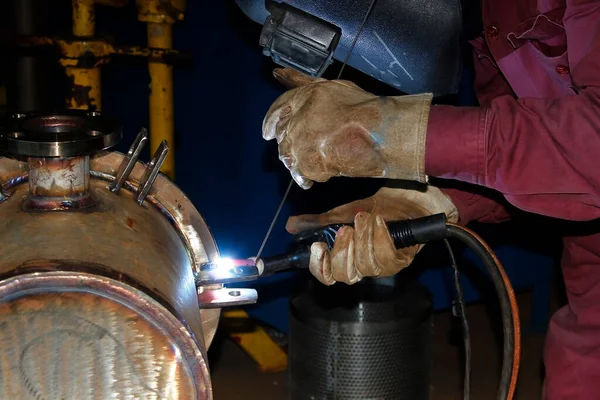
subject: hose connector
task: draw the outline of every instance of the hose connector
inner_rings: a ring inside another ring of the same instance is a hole
[[[396,247],[399,249],[443,239],[448,236],[446,224],[448,219],[444,213],[441,213],[415,219],[392,222],[388,224],[388,229]]]
[[[446,224],[448,218],[444,213],[440,213],[424,217],[408,220],[396,221],[388,223],[388,229],[396,247],[399,249],[443,239],[448,236]],[[310,244],[316,242],[324,242],[332,249],[337,232],[342,226],[351,224],[332,224],[321,228],[305,231],[295,235],[295,241],[304,244]]]

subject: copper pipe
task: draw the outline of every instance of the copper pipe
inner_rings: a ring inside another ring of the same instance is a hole
[[[89,207],[94,204],[90,194],[90,160],[88,155],[79,157],[59,158],[48,158],[32,157],[28,159],[28,168],[29,190],[28,197],[24,206],[26,210],[42,210],[49,211],[81,209]]]

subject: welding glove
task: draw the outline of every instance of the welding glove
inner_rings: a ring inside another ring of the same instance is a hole
[[[385,222],[418,218],[444,212],[450,222],[457,222],[459,217],[457,208],[448,197],[435,187],[428,186],[423,190],[381,188],[374,196],[346,204],[319,215],[304,215],[292,217],[288,220],[286,229],[293,234],[335,223],[354,223],[354,227],[345,226],[338,230],[333,247],[330,251],[325,243],[312,243],[309,267],[311,272],[321,283],[329,285],[339,282],[353,284],[365,277],[382,277],[394,275],[410,264],[423,245],[419,245],[397,250]]]
[[[335,176],[386,178],[427,182],[424,170],[425,140],[432,95],[427,94],[387,97],[380,97],[364,91],[350,81],[314,78],[291,69],[275,69],[274,76],[290,90],[278,98],[270,108],[263,122],[263,137],[267,140],[277,139],[280,159],[291,172],[293,179],[304,189],[311,188],[313,181],[323,182]]]

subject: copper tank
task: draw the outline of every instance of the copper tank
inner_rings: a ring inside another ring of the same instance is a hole
[[[14,115],[2,124],[0,143],[6,157],[0,158],[0,244],[0,399],[213,399],[206,353],[215,333],[221,307],[231,304],[244,304],[256,299],[244,289],[225,289],[220,285],[203,285],[198,276],[200,265],[218,257],[217,247],[204,220],[182,191],[158,172],[169,148],[164,142],[147,165],[137,159],[148,137],[143,129],[127,154],[107,151],[122,138],[119,123],[99,113],[70,112],[58,115]]]

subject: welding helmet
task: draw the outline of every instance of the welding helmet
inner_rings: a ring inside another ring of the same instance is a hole
[[[296,69],[313,76],[321,76],[332,63],[333,59],[344,62],[348,56],[347,64],[407,94],[430,92],[438,96],[458,93],[463,64],[463,3],[459,0],[353,0],[291,0],[287,1],[253,0],[236,0],[239,7],[253,20],[264,25],[259,40],[265,55],[270,56],[279,65]],[[357,36],[364,19],[363,28]]]

